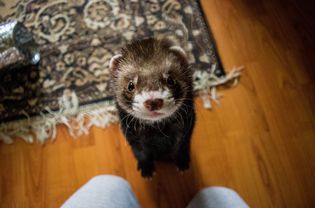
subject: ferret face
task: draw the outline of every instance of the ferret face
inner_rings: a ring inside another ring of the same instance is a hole
[[[188,91],[191,86],[191,74],[186,59],[185,53],[181,48],[172,46],[170,42],[163,40],[147,39],[142,41],[138,41],[126,46],[122,51],[122,54],[113,57],[110,64],[114,77],[116,96],[117,101],[120,107],[130,114],[139,119],[147,121],[159,121],[174,114],[184,101]]]
[[[175,78],[169,73],[162,73],[157,70],[154,70],[149,73],[139,73],[135,75],[123,74],[118,78],[117,83],[121,89],[117,90],[117,101],[119,105],[129,113],[136,117],[140,119],[151,121],[157,121],[170,116],[176,111],[181,104],[186,93],[181,89],[185,86],[181,81]]]

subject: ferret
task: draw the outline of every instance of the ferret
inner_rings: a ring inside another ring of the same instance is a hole
[[[190,142],[195,122],[195,115],[193,99],[192,71],[189,65],[186,53],[180,46],[175,45],[172,41],[165,39],[148,38],[134,41],[122,48],[121,53],[111,58],[110,67],[113,78],[113,85],[115,93],[116,103],[120,120],[121,128],[138,162],[138,169],[143,177],[151,178],[155,172],[154,161],[159,160],[173,162],[180,171],[188,170],[190,161]]]

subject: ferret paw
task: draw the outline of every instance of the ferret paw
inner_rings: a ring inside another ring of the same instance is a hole
[[[141,176],[146,180],[151,181],[153,177],[155,174],[156,173],[152,170],[149,170],[141,169]]]
[[[143,177],[145,181],[151,182],[153,180],[153,176],[157,175],[156,174],[156,172],[153,172],[152,176],[149,177],[141,175],[143,176],[141,177]]]
[[[141,174],[142,177],[146,179],[146,178],[148,179],[152,178],[155,173],[155,171],[154,173],[155,169],[153,163],[139,163],[138,166],[138,170],[140,170]]]
[[[179,161],[176,163],[177,171],[178,171],[182,173],[188,170],[190,166],[189,161]]]

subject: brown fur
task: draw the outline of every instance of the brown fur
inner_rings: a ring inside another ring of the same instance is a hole
[[[191,70],[188,69],[188,64],[186,58],[176,51],[171,51],[170,47],[174,45],[171,41],[164,39],[159,40],[151,38],[133,42],[122,49],[122,57],[118,60],[115,79],[117,99],[118,103],[128,112],[129,109],[128,100],[132,100],[134,94],[143,90],[156,90],[165,88],[167,85],[166,80],[163,76],[163,74],[169,74],[170,76],[175,78],[180,87],[176,89],[171,89],[175,93],[182,97],[185,97],[187,85],[191,80]],[[133,92],[129,92],[127,88],[130,81],[134,82],[136,86],[136,90]],[[127,105],[125,104],[127,99]]]

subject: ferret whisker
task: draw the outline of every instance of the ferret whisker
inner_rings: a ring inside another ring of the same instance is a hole
[[[174,118],[178,121],[176,122],[180,123],[181,127],[183,127],[184,126],[181,120],[180,120],[178,115],[180,114],[177,112],[176,111],[175,116]]]
[[[194,98],[190,98],[184,97],[179,99],[185,101],[187,100],[188,101],[194,101]]]
[[[130,129],[128,124],[127,123],[127,128],[125,130],[124,134],[127,135],[128,135],[128,130]],[[128,115],[123,118],[127,120],[129,119],[128,118],[132,115]],[[129,121],[127,121],[127,122],[128,122]]]
[[[125,122],[124,121],[124,120],[129,119],[127,118],[131,116],[132,115],[128,114],[121,119],[121,123]]]
[[[189,107],[189,109],[194,109],[192,107],[184,103],[182,103],[181,106],[186,108],[187,111]],[[188,112],[186,111],[185,111],[186,113]]]
[[[135,118],[135,117],[132,116],[132,117],[128,124],[126,125],[130,126],[130,125]]]
[[[141,111],[140,107],[134,106],[133,107],[135,112],[139,111],[140,112]]]
[[[184,101],[189,101],[190,102],[194,100],[181,99],[178,99],[178,101],[180,101],[183,105],[187,105],[188,104]]]
[[[179,115],[182,122],[184,121],[184,120],[181,113],[178,112],[177,114]]]
[[[165,137],[169,138],[169,136],[167,135],[160,129],[158,123],[157,125],[158,129]]]
[[[186,115],[188,115],[188,110],[186,106],[184,106],[180,109],[183,110]]]

